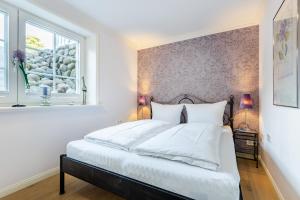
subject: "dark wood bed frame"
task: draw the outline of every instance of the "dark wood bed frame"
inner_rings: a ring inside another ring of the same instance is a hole
[[[64,154],[60,156],[60,195],[65,194],[65,174],[68,174],[85,181],[96,186],[113,193],[119,196],[129,200],[191,200],[191,198],[177,194],[143,182],[118,174],[95,166],[70,158]],[[229,113],[224,115],[224,124],[229,125],[233,128],[233,115],[234,97],[230,96],[228,103],[229,107]],[[177,103],[182,103],[185,99],[193,103],[194,103],[193,97],[188,95],[184,95]],[[241,188],[240,186],[240,200],[243,200]]]

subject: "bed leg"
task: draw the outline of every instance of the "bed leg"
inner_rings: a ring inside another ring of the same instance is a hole
[[[243,200],[242,189],[241,190],[241,185],[239,185],[240,195],[239,200]]]
[[[65,193],[65,180],[64,173],[62,172],[60,172],[60,193],[59,194],[61,195]]]
[[[60,158],[60,190],[59,194],[61,195],[65,193],[65,175],[62,169],[62,160],[65,155],[61,155]]]

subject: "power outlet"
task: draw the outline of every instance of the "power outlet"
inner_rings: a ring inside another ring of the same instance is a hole
[[[118,124],[120,124],[124,122],[122,120],[118,120],[117,123]]]
[[[272,141],[271,135],[267,134],[266,137],[267,137],[267,141],[271,143]]]
[[[248,146],[254,146],[254,141],[247,140],[246,143]]]

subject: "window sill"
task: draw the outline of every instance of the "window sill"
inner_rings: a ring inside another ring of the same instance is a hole
[[[52,105],[50,106],[35,106],[17,107],[0,107],[0,113],[20,112],[35,111],[47,111],[64,110],[77,110],[94,109],[92,110],[98,109],[102,106],[100,105]]]

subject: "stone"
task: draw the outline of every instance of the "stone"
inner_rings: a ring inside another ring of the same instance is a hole
[[[73,69],[70,74],[70,77],[76,77],[76,69]]]
[[[35,74],[28,74],[28,79],[34,81],[39,81],[40,80],[40,76]]]
[[[36,64],[31,64],[31,68],[34,69],[38,68],[38,65]]]
[[[40,73],[45,73],[47,72],[43,69],[41,68],[37,68],[33,70],[32,71]]]
[[[61,56],[60,55],[58,62],[61,63],[62,63],[64,58]]]
[[[53,58],[52,57],[48,57],[47,59],[46,57],[46,63],[47,61],[48,65],[52,63]]]
[[[76,53],[76,51],[77,50],[73,49],[69,51],[69,55],[74,57]]]
[[[43,61],[38,64],[41,66],[49,66],[49,63],[44,61]]]
[[[55,83],[58,84],[64,83],[65,82],[61,79],[57,78],[56,80],[55,78]]]
[[[67,56],[69,55],[69,49],[65,49],[64,51],[64,55]]]
[[[36,81],[32,80],[28,80],[29,85],[32,86],[36,86],[40,84]]]
[[[51,86],[53,85],[53,81],[45,78],[43,78],[40,82],[40,84]]]
[[[66,70],[68,71],[63,72],[62,75],[68,77],[70,76],[71,72],[71,70]]]
[[[76,91],[73,89],[69,88],[66,92],[68,94],[74,94]]]
[[[59,68],[61,72],[63,72],[67,71],[68,67],[67,69],[67,65],[61,64]]]
[[[32,65],[27,62],[26,65],[26,69],[29,70],[33,67],[30,66]]]
[[[66,84],[62,83],[60,84],[58,84],[57,87],[57,92],[60,93],[66,93],[66,92],[68,88],[68,86]]]
[[[76,85],[74,81],[69,79],[68,80],[67,78],[66,83],[70,88],[75,89],[76,87]]]
[[[46,73],[49,74],[53,74],[53,70],[49,68],[47,68]]]
[[[67,68],[69,69],[67,70],[71,70],[75,68],[75,63],[72,63],[68,64]]]
[[[63,64],[67,64],[66,65],[70,63],[71,63],[72,59],[68,57],[67,57],[63,59]]]
[[[58,51],[57,54],[60,55],[64,55],[64,52],[66,52],[62,49]]]
[[[58,70],[57,68],[56,73],[56,74],[61,76],[62,74],[62,73],[59,68]]]
[[[32,58],[32,62],[37,63],[39,63],[43,58],[39,56],[36,56],[36,58],[35,56],[33,60]]]
[[[48,68],[47,66],[41,66],[40,69],[44,70],[46,72]]]

